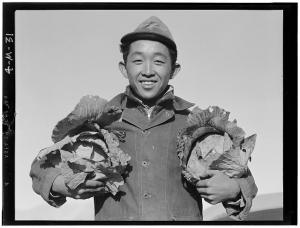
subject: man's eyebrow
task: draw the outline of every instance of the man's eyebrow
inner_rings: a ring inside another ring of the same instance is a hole
[[[160,52],[157,52],[153,54],[156,56],[161,56],[167,58],[168,58],[168,56]]]
[[[152,54],[155,56],[161,56],[167,58],[168,58],[168,56],[160,52],[156,52]],[[130,53],[130,56],[139,55],[143,55],[143,52],[136,51],[132,53]]]
[[[138,51],[134,51],[136,52],[130,53],[131,57],[133,55],[142,55],[143,53]]]

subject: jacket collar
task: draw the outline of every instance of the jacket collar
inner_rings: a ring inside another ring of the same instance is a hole
[[[172,104],[174,110],[178,111],[182,111],[194,106],[194,104],[187,101],[174,95],[174,87],[170,84],[166,90],[166,91],[162,97],[158,99],[155,105],[158,106],[165,106],[171,104]],[[129,100],[133,101],[142,106],[146,108],[149,108],[135,95],[130,87],[131,86],[127,86],[124,95],[126,96],[121,105],[123,110],[126,106],[127,100]]]
[[[139,112],[136,112],[136,109],[142,108],[143,109],[147,108],[140,99],[139,99],[134,95],[129,87],[127,87],[125,92],[118,95],[114,98],[108,103],[109,106],[113,106],[121,108],[123,112],[119,122],[123,120],[130,123],[135,126],[143,130],[146,130],[161,124],[167,121],[173,117],[177,111],[183,111],[195,105],[182,99],[176,96],[174,96],[173,87],[170,86],[167,90],[165,94],[158,100],[153,108],[155,108],[157,113],[150,123],[145,115],[141,115],[137,116]],[[164,111],[160,112],[161,109],[164,109]]]

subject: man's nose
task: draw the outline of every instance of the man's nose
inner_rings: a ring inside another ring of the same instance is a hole
[[[153,68],[151,62],[150,64],[149,62],[144,65],[143,73],[142,71],[143,76],[145,76],[149,77],[154,76]]]

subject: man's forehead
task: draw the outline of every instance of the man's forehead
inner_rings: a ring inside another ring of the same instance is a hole
[[[141,40],[131,43],[130,46],[129,51],[130,55],[138,55],[146,53],[150,53],[153,55],[167,56],[169,53],[168,49],[165,45],[161,43],[156,41]]]
[[[151,40],[145,39],[141,39],[143,40],[138,40],[131,43],[130,45],[134,45],[135,46],[139,45],[142,46],[159,46],[163,47],[167,49],[168,47],[164,44],[158,41]]]
[[[151,55],[156,56],[168,57],[167,53],[163,52],[162,52],[156,51],[158,52],[151,52]],[[132,51],[131,53],[130,51],[130,56],[143,55],[145,54],[145,52],[137,51]]]

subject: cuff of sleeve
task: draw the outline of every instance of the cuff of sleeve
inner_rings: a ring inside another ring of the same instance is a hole
[[[242,208],[246,205],[245,204],[244,200],[241,194],[240,193],[238,197],[237,197],[238,199],[234,201],[227,201],[226,204],[230,206],[237,206]]]
[[[43,179],[48,180],[44,182],[41,187],[42,188],[40,192],[42,197],[46,202],[52,206],[57,207],[59,207],[66,202],[66,197],[59,195],[53,194],[51,191],[51,190],[53,183],[57,176],[58,176],[61,174],[59,170],[55,170],[54,172],[49,172],[45,178]]]
[[[227,215],[231,218],[235,220],[244,220],[246,217],[248,213],[246,214],[245,215],[244,210],[246,207],[246,202],[242,195],[239,197],[241,198],[236,201],[230,201],[224,202],[222,203],[224,207],[226,210]]]
[[[241,192],[239,199],[236,201],[231,201],[223,202],[223,206],[224,206],[229,217],[230,217],[235,220],[245,220],[249,213],[252,205],[252,199],[256,196],[257,190],[257,188],[255,184],[252,176],[245,178],[237,178],[236,180],[240,186]]]

